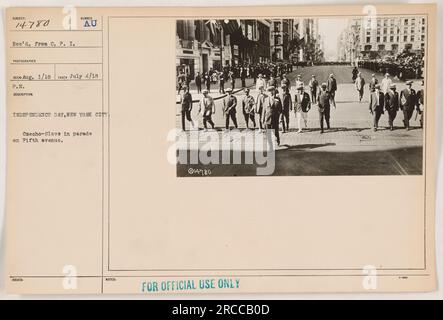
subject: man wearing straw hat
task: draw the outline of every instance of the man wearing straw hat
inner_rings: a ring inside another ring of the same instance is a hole
[[[407,88],[403,89],[400,95],[400,107],[402,110],[404,115],[404,119],[403,122],[406,129],[406,130],[410,130],[410,128],[409,123],[413,113],[417,102],[416,97],[416,93],[414,89],[412,89],[412,85],[413,83],[412,81],[408,81],[406,82]]]
[[[396,87],[395,83],[390,85],[390,89],[385,95],[385,108],[388,113],[389,118],[388,123],[389,121],[390,130],[392,131],[394,130],[393,123],[396,117],[397,113],[399,109],[399,95],[397,91],[396,92]]]
[[[281,102],[280,98],[276,94],[275,87],[269,86],[267,90],[270,93],[264,98],[263,113],[263,122],[266,129],[269,137],[270,135],[268,130],[273,131],[276,139],[277,144],[280,145],[279,126],[279,120],[282,109]]]
[[[223,110],[225,117],[225,129],[228,130],[230,129],[230,118],[232,121],[236,129],[238,128],[236,114],[237,99],[232,93],[232,88],[227,88],[225,91],[227,92],[227,96],[224,98],[223,103]]]
[[[301,133],[302,131],[301,122],[302,118],[307,129],[307,123],[308,111],[309,111],[311,107],[311,103],[310,98],[308,93],[304,92],[304,87],[305,86],[301,85],[297,88],[297,92],[294,97],[294,109],[297,119],[298,129],[297,133]]]
[[[207,130],[207,123],[211,124],[212,129],[216,129],[214,123],[212,119],[212,116],[215,112],[215,104],[212,97],[208,95],[209,91],[205,89],[201,92],[203,93],[203,97],[200,102],[199,113],[201,113],[203,118],[203,123],[205,131]]]
[[[242,108],[245,121],[247,129],[249,129],[249,120],[251,120],[254,130],[256,125],[254,111],[255,113],[255,103],[254,98],[250,95],[250,91],[248,88],[244,88],[245,96],[242,101]]]
[[[369,109],[370,112],[373,117],[373,128],[374,132],[378,130],[378,126],[379,120],[381,116],[384,112],[384,95],[380,90],[380,85],[378,84],[376,85],[375,86],[375,90],[370,94]]]

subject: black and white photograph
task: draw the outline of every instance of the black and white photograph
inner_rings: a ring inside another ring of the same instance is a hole
[[[341,16],[303,18],[236,19],[176,20],[176,86],[175,97],[176,115],[177,177],[221,176],[252,176],[267,175],[284,176],[423,175],[423,153],[426,109],[426,64],[427,30],[426,16],[410,15],[399,16],[378,15],[357,17]]]

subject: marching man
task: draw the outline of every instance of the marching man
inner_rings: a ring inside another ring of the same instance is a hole
[[[388,113],[390,130],[392,131],[394,130],[393,123],[396,117],[397,113],[399,109],[399,95],[397,91],[396,90],[396,86],[395,84],[391,84],[390,89],[385,95],[385,108]]]
[[[318,105],[319,116],[321,133],[322,135],[324,132],[324,119],[326,122],[327,128],[330,129],[330,95],[328,91],[327,90],[327,85],[326,83],[322,83],[320,91],[319,91],[317,99]]]
[[[187,86],[183,86],[182,89],[183,89],[183,93],[181,97],[181,118],[182,130],[185,131],[185,119],[187,119],[190,123],[191,121],[192,129],[194,126],[194,122],[191,117],[191,113],[193,105],[192,97]]]
[[[269,95],[266,96],[264,100],[263,111],[263,123],[266,128],[268,138],[270,138],[270,129],[274,134],[276,139],[277,145],[280,145],[279,128],[279,120],[282,109],[281,102],[279,98],[276,94],[275,87],[269,85],[268,89]]]
[[[306,129],[307,127],[307,123],[308,111],[309,111],[311,107],[311,103],[310,98],[308,93],[304,92],[304,86],[300,85],[297,89],[298,92],[295,94],[294,99],[294,109],[297,119],[298,129],[297,133],[301,133],[302,132],[301,121],[303,119],[305,126]]]
[[[377,131],[378,127],[379,120],[381,116],[384,112],[383,110],[384,108],[384,95],[380,90],[380,86],[378,83],[376,86],[375,84],[375,89],[372,93],[371,91],[370,97],[369,108],[371,115],[373,115],[373,128],[374,132]]]
[[[249,129],[249,119],[250,119],[253,125],[254,130],[256,125],[254,113],[255,111],[255,102],[253,97],[249,94],[250,90],[247,88],[243,91],[245,92],[245,96],[242,101],[242,105],[243,113],[246,124],[247,129]]]
[[[423,128],[424,116],[424,81],[423,79],[421,88],[417,93],[417,114],[421,115],[420,116],[420,127]]]
[[[414,107],[416,106],[416,93],[414,89],[412,89],[412,85],[413,83],[412,81],[408,81],[406,82],[407,88],[403,89],[400,95],[400,107],[402,110],[404,115],[404,119],[403,122],[406,129],[406,130],[410,130],[409,123],[410,120],[414,111]]]
[[[215,114],[215,104],[212,97],[208,95],[209,90],[205,89],[201,92],[203,93],[203,97],[200,102],[199,113],[200,114],[202,114],[204,129],[206,132],[207,130],[207,123],[211,124],[212,129],[216,129],[213,121],[212,120],[212,115]]]
[[[359,98],[359,102],[361,102],[364,94],[364,91],[365,81],[361,74],[361,72],[359,72],[355,80],[355,85],[358,92]]]
[[[282,83],[282,92],[281,96],[282,108],[281,121],[282,123],[283,133],[290,130],[289,129],[290,110],[292,110],[292,100],[291,95],[287,86],[286,83]]]
[[[226,123],[225,128],[228,131],[230,128],[230,120],[231,118],[233,122],[236,129],[238,128],[236,114],[237,99],[236,98],[232,93],[232,88],[227,88],[225,91],[227,92],[227,96],[224,98],[223,103],[224,104],[223,109],[224,114]]]
[[[264,101],[267,96],[265,92],[264,91],[264,86],[260,85],[258,91],[259,89],[259,92],[256,99],[255,113],[258,115],[259,119],[259,124],[260,128],[263,132],[264,129],[263,124],[263,111]],[[257,84],[259,80],[258,78],[257,82]]]

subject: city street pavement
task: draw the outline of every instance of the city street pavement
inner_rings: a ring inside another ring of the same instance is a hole
[[[290,133],[281,134],[281,146],[277,148],[275,175],[385,175],[422,174],[423,138],[423,131],[419,126],[419,121],[415,119],[415,112],[411,121],[412,130],[406,131],[402,125],[403,113],[399,112],[394,123],[395,131],[387,130],[388,124],[387,114],[382,115],[377,133],[372,130],[372,118],[368,108],[369,90],[367,85],[363,101],[358,103],[357,93],[352,82],[352,68],[348,66],[315,66],[299,68],[288,76],[293,86],[297,74],[301,74],[306,86],[312,74],[316,75],[319,82],[325,82],[330,73],[334,73],[338,83],[338,90],[336,95],[337,109],[331,108],[331,129],[320,135],[317,106],[313,106],[309,113],[308,129],[304,129],[303,133],[297,134],[297,123],[293,111],[290,117]],[[191,131],[183,132],[179,135],[179,148],[190,148],[185,144],[189,141],[200,142],[194,145],[210,145],[212,150],[223,149],[218,140],[228,138],[232,143],[243,155],[253,150],[252,145],[241,145],[241,140],[254,132],[245,129],[245,123],[241,109],[241,100],[245,94],[239,92],[236,96],[238,100],[237,117],[240,130],[229,133],[223,132],[224,120],[222,113],[222,100],[216,101],[216,113],[213,117],[217,130],[216,132]],[[188,169],[209,168],[212,176],[234,176],[238,175],[255,176],[258,165],[224,165],[211,164],[205,165],[177,165],[177,176],[189,176]],[[201,129],[201,119],[197,116],[198,106],[195,102],[192,114],[193,119],[199,119]],[[365,81],[369,81],[372,71],[361,69]],[[399,92],[405,87],[404,82],[394,80]],[[177,106],[176,126],[180,128],[179,104]],[[215,135],[220,139],[208,143],[207,140]],[[416,90],[421,86],[417,80],[413,86]],[[254,87],[251,93],[255,98],[257,93]],[[265,135],[259,135],[260,139],[266,139]],[[381,80],[382,74],[376,75]],[[293,95],[296,89],[291,89]]]

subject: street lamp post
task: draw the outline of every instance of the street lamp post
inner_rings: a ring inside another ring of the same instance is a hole
[[[220,26],[221,36],[221,50],[220,48],[221,70],[219,71],[223,72],[223,59],[224,43],[224,31],[222,26]]]

